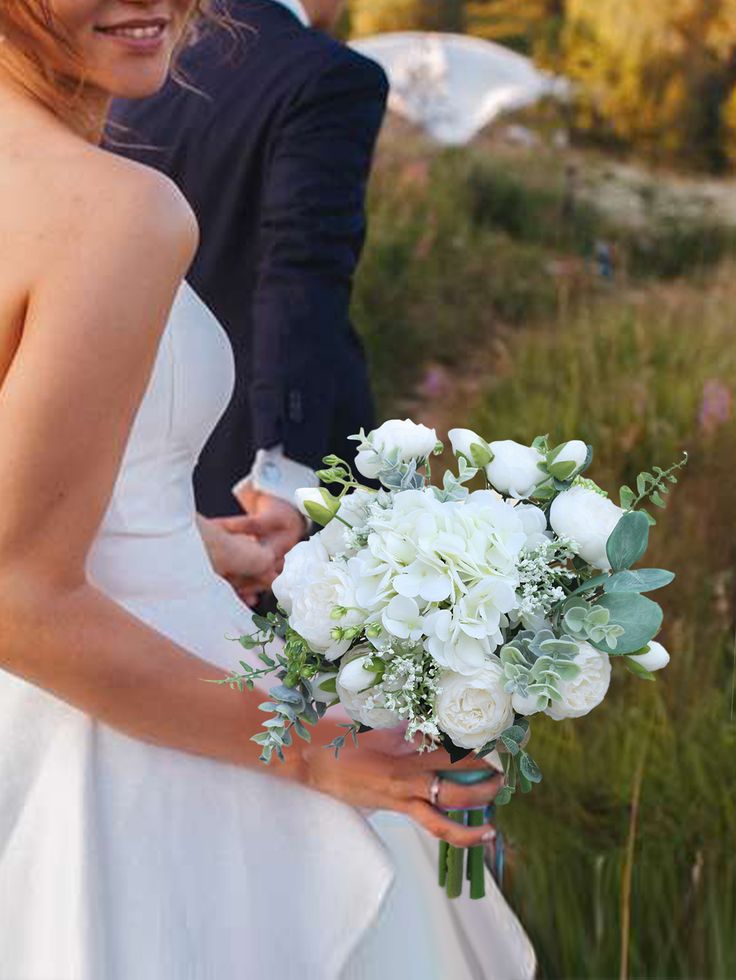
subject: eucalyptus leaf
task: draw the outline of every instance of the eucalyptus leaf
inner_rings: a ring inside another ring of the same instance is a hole
[[[538,783],[542,781],[542,773],[538,766],[532,757],[526,753],[522,752],[519,766],[521,774],[532,783]]]
[[[494,804],[498,807],[507,805],[511,801],[513,794],[512,790],[508,786],[504,786],[495,797]]]
[[[304,697],[298,690],[282,685],[277,685],[269,690],[269,694],[276,700],[292,704],[301,708],[304,703]]]
[[[662,569],[638,569],[618,572],[608,578],[603,587],[605,593],[632,592],[643,593],[653,591],[667,586],[674,580],[675,576],[672,572]]]
[[[500,740],[507,750],[512,756],[516,756],[520,750],[518,742],[504,735],[500,735]]]
[[[649,529],[649,521],[643,513],[635,511],[631,511],[624,514],[612,532],[607,542],[606,549],[608,558],[614,571],[628,569],[638,561],[646,551],[648,545]]]
[[[658,634],[662,624],[663,614],[659,605],[636,592],[604,594],[596,603],[610,612],[610,625],[617,625],[625,631],[617,641],[615,649],[616,655],[623,655],[637,652],[654,638]],[[610,654],[612,650],[605,639],[591,643],[598,649]]]

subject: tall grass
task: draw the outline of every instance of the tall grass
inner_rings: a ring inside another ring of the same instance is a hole
[[[582,437],[598,450],[591,474],[611,493],[653,464],[665,466],[687,448],[691,462],[652,535],[651,564],[677,570],[677,582],[657,596],[666,608],[664,641],[672,653],[672,665],[651,685],[616,670],[610,697],[593,714],[575,722],[534,721],[533,751],[546,777],[531,796],[518,798],[500,819],[513,848],[508,892],[538,949],[542,973],[546,978],[736,978],[736,721],[733,710],[736,562],[736,420],[727,398],[736,394],[736,266],[715,264],[732,249],[731,233],[723,228],[711,243],[709,225],[692,222],[682,235],[654,216],[645,232],[620,229],[630,272],[611,288],[598,284],[587,266],[591,242],[612,229],[594,209],[579,210],[561,227],[561,170],[533,160],[511,173],[474,151],[426,156],[391,145],[384,153],[372,194],[373,229],[358,290],[356,313],[373,358],[384,415],[398,409],[426,363],[442,362],[460,392],[444,422],[473,427],[488,437],[527,441],[544,429],[556,440]],[[487,351],[495,352],[478,398],[470,403],[462,394],[468,369],[489,361]],[[553,269],[560,261],[584,273],[561,278]],[[690,281],[664,281],[687,270]]]
[[[401,133],[383,144],[370,195],[370,237],[355,290],[354,318],[369,347],[379,402],[383,408],[395,402],[395,389],[414,385],[425,363],[438,361],[454,367],[493,334],[499,322],[516,327],[547,318],[551,310],[606,287],[596,274],[594,255],[597,242],[607,242],[615,253],[619,281],[666,279],[708,268],[736,249],[736,233],[709,218],[663,212],[653,199],[649,223],[643,228],[617,224],[581,199],[568,205],[564,161],[559,155],[535,156],[525,160],[496,159],[481,148],[433,151],[415,137]]]
[[[734,268],[729,266],[706,284],[653,289],[650,295],[592,304],[566,321],[523,332],[511,341],[504,377],[489,378],[487,391],[466,420],[484,434],[529,441],[543,425],[557,439],[579,436],[598,448],[592,474],[611,493],[653,462],[664,466],[686,447],[691,455],[689,467],[652,536],[651,563],[678,570],[678,581],[659,597],[666,611],[664,640],[673,655],[670,667],[651,686],[619,673],[606,703],[583,722],[557,724],[546,719],[534,723],[534,749],[547,778],[538,792],[502,817],[518,851],[513,893],[536,942],[547,977],[618,977],[620,968],[622,907],[630,907],[630,977],[736,978],[736,724],[732,704],[736,650],[734,646],[736,418],[708,421],[708,385],[736,392],[736,345],[733,341]],[[642,765],[641,791],[630,894],[621,892],[637,769]]]

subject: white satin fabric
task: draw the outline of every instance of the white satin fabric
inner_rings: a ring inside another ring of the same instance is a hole
[[[406,821],[375,817],[385,844],[359,812],[328,797],[274,778],[267,769],[250,771],[146,744],[125,737],[16,677],[0,671],[0,980],[378,980],[400,975],[405,980],[520,980],[533,975],[534,957],[516,921],[496,891],[462,924],[434,884],[434,847]],[[105,518],[89,559],[89,577],[102,591],[152,627],[228,672],[244,653],[228,639],[249,630],[250,614],[212,569],[196,527],[191,477],[197,456],[228,401],[234,380],[231,351],[221,328],[186,283],[179,291]],[[416,967],[394,972],[398,949],[408,935],[417,945]],[[497,956],[512,930],[515,959]],[[389,852],[402,841],[399,859]]]

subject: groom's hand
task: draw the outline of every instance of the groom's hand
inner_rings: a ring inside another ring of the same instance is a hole
[[[256,604],[261,593],[269,589],[277,573],[276,566],[276,557],[272,548],[250,535],[234,532],[225,526],[227,519],[208,519],[199,515],[198,520],[199,529],[209,556],[215,571],[229,582],[241,599],[251,606]]]
[[[223,525],[232,532],[253,535],[275,552],[277,572],[282,569],[285,555],[306,536],[307,526],[304,518],[295,507],[279,497],[247,488],[238,495],[238,499],[246,514],[238,517],[222,519]]]

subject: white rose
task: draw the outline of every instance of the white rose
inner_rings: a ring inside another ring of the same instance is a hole
[[[487,465],[492,460],[492,453],[487,442],[474,432],[468,429],[455,428],[450,430],[448,434],[454,455],[464,457],[473,467],[480,468]]]
[[[321,526],[327,525],[334,517],[339,509],[339,501],[325,488],[301,488],[295,491],[294,497],[297,507],[304,516]]]
[[[582,717],[590,712],[604,700],[610,684],[611,668],[610,657],[594,648],[586,642],[579,643],[579,652],[573,661],[580,669],[578,676],[571,680],[561,680],[558,685],[562,698],[562,702],[552,701],[544,713],[555,720]]]
[[[563,444],[548,455],[547,460],[549,473],[560,481],[570,480],[580,472],[588,456],[588,446],[580,440],[573,440]]]
[[[499,735],[514,722],[514,713],[510,696],[504,689],[503,669],[497,662],[489,662],[483,669],[470,677],[450,671],[443,672],[439,678],[439,691],[436,704],[439,727],[448,735],[457,747],[469,749],[478,749]]]
[[[437,444],[436,431],[407,419],[405,420],[390,420],[368,434],[365,447],[361,448],[356,457],[356,467],[360,473],[368,478],[375,478],[382,467],[379,457],[397,454],[400,462],[408,462],[413,459],[422,460],[431,455]]]
[[[351,691],[341,683],[340,675],[338,676],[337,691],[341,703],[348,715],[354,720],[373,729],[393,728],[399,726],[402,722],[401,717],[395,712],[385,707],[385,691],[382,685],[377,685],[357,693]],[[344,661],[340,673],[343,674],[349,664],[357,660],[365,660],[366,651],[371,652],[368,648],[363,645],[356,648]],[[376,675],[372,675],[374,681]]]
[[[375,685],[377,675],[373,672],[367,670],[365,666],[372,658],[368,655],[362,655],[343,663],[338,675],[338,682],[342,689],[352,694],[358,694]]]
[[[511,440],[490,442],[490,448],[495,458],[486,467],[486,473],[489,481],[496,490],[503,494],[522,499],[529,497],[538,486],[547,479],[547,473],[538,466],[544,463],[545,457],[534,448],[522,445]]]
[[[574,543],[574,552],[596,568],[606,571],[611,569],[606,550],[606,544],[611,534],[625,512],[609,499],[592,490],[582,486],[574,486],[555,497],[550,510],[550,524],[557,535],[571,539]]]
[[[637,663],[645,669],[651,672],[655,672],[667,666],[670,661],[670,655],[663,645],[655,641],[649,641],[647,653],[634,655],[629,658]]]
[[[368,507],[372,501],[376,499],[376,494],[361,490],[356,490],[342,498],[337,516],[330,521],[319,533],[320,540],[331,557],[340,554],[344,554],[348,551],[347,536],[349,529],[346,524],[354,528],[363,526],[367,518]]]
[[[329,560],[328,554],[318,535],[299,543],[289,551],[285,558],[284,567],[281,573],[273,582],[272,590],[279,604],[287,615],[291,615],[294,597],[312,577],[319,575],[323,566],[327,564]]]
[[[291,626],[309,645],[314,652],[322,654],[330,661],[337,659],[349,649],[351,640],[336,640],[331,636],[333,628],[357,625],[361,620],[361,612],[355,608],[354,583],[345,565],[337,562],[326,562],[311,571],[310,577],[301,583],[299,588],[293,594],[289,621]],[[333,611],[338,605],[349,610],[340,620],[332,618]]]

